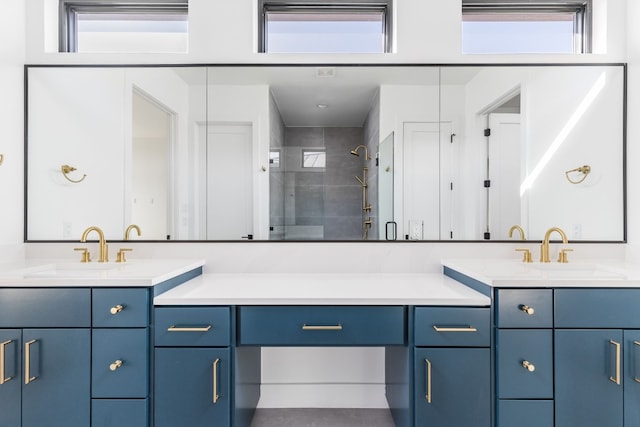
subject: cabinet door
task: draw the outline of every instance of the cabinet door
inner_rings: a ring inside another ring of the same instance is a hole
[[[556,427],[623,427],[623,396],[621,356],[623,343],[621,330],[555,330],[555,375]]]
[[[0,370],[0,425],[7,427],[21,427],[21,421],[21,353],[22,331],[18,329],[0,329],[0,363],[2,363]]]
[[[416,426],[422,427],[431,426],[464,427],[470,426],[479,427],[489,427],[491,422],[490,354],[487,348],[415,348],[415,398]]]
[[[230,390],[229,381],[230,367],[229,350],[225,348],[155,348],[155,427],[195,427],[226,426],[230,425]]]
[[[636,330],[624,331],[624,350],[625,354],[624,385],[624,389],[625,427],[629,427],[640,426],[640,331]]]
[[[23,427],[55,427],[86,426],[90,425],[90,329],[24,329],[23,334],[23,394],[22,411]]]

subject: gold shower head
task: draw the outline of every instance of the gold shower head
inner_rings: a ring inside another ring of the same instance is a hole
[[[350,151],[350,154],[352,154],[359,157],[359,152],[358,154],[359,149],[364,148],[365,152],[365,160],[371,160],[371,158],[369,155],[367,147],[364,145],[358,145],[355,149]]]

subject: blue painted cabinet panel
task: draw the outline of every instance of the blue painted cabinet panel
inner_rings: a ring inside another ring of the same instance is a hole
[[[21,360],[22,336],[22,330],[18,329],[2,329],[0,332],[0,351],[4,357],[4,365],[1,369],[3,370],[4,378],[0,380],[0,417],[2,427],[21,427],[21,412],[22,368]]]
[[[228,348],[155,348],[155,427],[195,427],[230,426],[230,353]]]
[[[610,328],[627,329],[640,328],[640,317],[637,312],[640,305],[640,289],[555,289],[555,328]]]
[[[124,289],[120,288],[110,288],[106,289],[94,289],[92,292],[92,320],[94,328],[129,327],[146,327],[149,323],[150,314],[149,301],[149,290],[145,288]]]
[[[92,418],[91,427],[148,427],[148,399],[94,399],[92,402]]]
[[[156,307],[155,312],[155,346],[228,346],[231,340],[230,335],[230,307]]]
[[[553,291],[550,289],[501,289],[496,292],[497,318],[496,323],[499,328],[551,328],[553,325]]]
[[[553,400],[500,400],[498,406],[497,427],[553,427],[554,423],[554,407]]]
[[[22,427],[55,427],[88,426],[90,422],[90,329],[24,329],[23,334],[23,374],[26,374],[28,363],[30,377],[35,377],[27,384],[22,380]]]
[[[144,328],[132,328],[128,329],[94,329],[92,333],[92,398],[144,398],[148,396],[149,371],[149,347],[148,330]]]
[[[486,308],[464,307],[415,307],[415,345],[422,346],[432,346],[451,347],[455,346],[470,347],[488,347],[490,343],[491,328],[490,323],[490,310]]]
[[[625,427],[631,427],[640,426],[640,330],[626,330],[624,334],[624,405],[625,411],[624,415],[625,423]]]
[[[555,375],[556,427],[623,427],[623,395],[622,376],[618,385],[613,380],[617,379],[616,368],[619,364],[616,353],[617,349],[616,343],[623,345],[623,334],[621,330],[555,330]]]
[[[434,427],[438,426],[455,427],[490,427],[491,421],[490,352],[489,348],[416,348],[414,364],[415,386],[415,401],[416,427]]]
[[[17,288],[0,289],[0,327],[4,328],[73,327],[91,327],[91,291],[87,289],[46,288],[42,289],[31,288],[27,289]]]

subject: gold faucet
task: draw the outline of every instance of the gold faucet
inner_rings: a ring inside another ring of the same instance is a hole
[[[125,241],[130,240],[129,235],[131,231],[135,229],[137,233],[138,236],[141,236],[141,231],[139,226],[135,224],[132,224],[127,227],[127,228],[124,235],[124,239]]]
[[[545,234],[544,239],[541,245],[541,253],[540,262],[550,262],[549,253],[549,246],[550,236],[553,232],[557,232],[561,235],[563,244],[569,243],[567,237],[564,231],[557,227],[553,227],[548,229]]]
[[[108,246],[105,239],[103,231],[99,227],[95,226],[91,226],[86,229],[83,233],[80,241],[85,243],[88,235],[91,231],[96,231],[99,236],[99,262],[108,262]]]
[[[522,241],[526,240],[525,235],[525,233],[522,227],[518,225],[514,225],[510,228],[509,233],[509,238],[511,238],[513,237],[513,233],[514,231],[518,231],[520,233],[521,239]]]

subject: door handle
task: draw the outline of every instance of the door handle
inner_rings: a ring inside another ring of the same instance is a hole
[[[311,325],[303,324],[302,329],[302,330],[315,331],[341,331],[343,328],[341,324],[333,325]]]
[[[609,342],[615,350],[615,362],[614,371],[615,369],[614,375],[609,377],[609,380],[613,382],[618,385],[622,384],[621,383],[621,344],[611,339]]]
[[[31,346],[38,341],[34,339],[25,343],[25,385],[27,385],[34,381],[38,376],[31,376]]]
[[[0,343],[0,385],[4,384],[12,379],[12,377],[6,377],[6,346],[14,341],[8,340]]]
[[[434,324],[433,329],[437,332],[477,332],[477,328],[473,327],[474,326],[456,327],[442,327],[435,325]]]
[[[432,400],[432,366],[430,360],[426,359],[425,358],[426,368],[426,376],[425,380],[426,386],[425,398],[428,404],[431,404]]]
[[[253,234],[249,234],[246,236],[241,236],[242,239],[253,240]]]
[[[397,240],[397,223],[394,221],[387,221],[385,225],[385,240]],[[393,226],[391,227],[392,233],[390,238],[390,235],[389,230],[389,226]]]
[[[640,383],[640,378],[638,378],[639,369],[638,364],[638,348],[635,348],[635,353],[634,351],[635,358],[634,375],[633,380],[639,383]],[[640,347],[640,341],[633,341],[634,346],[636,347]]]
[[[212,367],[213,373],[213,396],[212,401],[215,405],[216,404],[220,396],[219,397],[218,390],[218,367],[220,360],[218,357],[213,363]]]

